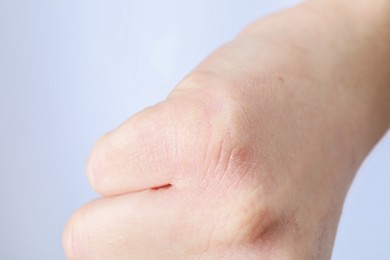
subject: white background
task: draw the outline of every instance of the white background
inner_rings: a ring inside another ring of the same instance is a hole
[[[238,0],[229,2],[220,0],[175,1],[127,0],[81,0],[56,1],[0,0],[0,259],[11,260],[35,259],[40,260],[65,259],[60,240],[63,227],[72,212],[84,203],[96,196],[88,186],[84,171],[85,161],[94,142],[100,135],[116,126],[137,111],[162,99],[180,79],[216,47],[230,39],[244,26],[258,17],[292,4],[297,1]],[[334,259],[390,259],[390,137],[390,133],[365,162],[349,194],[335,247]]]

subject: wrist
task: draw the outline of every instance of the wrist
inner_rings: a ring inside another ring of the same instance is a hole
[[[254,48],[261,50],[258,46],[272,44],[272,48],[277,49],[279,53],[283,52],[281,62],[284,69],[291,63],[293,68],[297,68],[296,61],[302,61],[299,65],[300,70],[310,71],[309,76],[317,79],[316,85],[323,86],[323,91],[327,93],[320,96],[320,100],[326,100],[331,105],[339,126],[343,125],[346,133],[342,138],[350,147],[350,153],[357,153],[354,160],[357,167],[367,154],[386,131],[390,124],[390,30],[386,29],[388,16],[382,18],[380,9],[376,9],[378,4],[365,12],[362,4],[355,8],[349,3],[335,0],[321,1],[312,0],[304,3],[296,8],[274,16],[269,19],[262,19],[253,24],[241,34],[242,38],[249,38],[256,43]],[[274,58],[264,71],[268,71],[270,66],[274,66],[278,63]],[[292,62],[288,57],[296,57]],[[299,53],[295,50],[307,50]],[[262,65],[265,61],[262,56]]]
[[[342,0],[314,0],[303,3],[312,6],[320,10],[321,12],[326,13],[326,9],[331,15],[338,16],[342,16],[345,22],[349,23],[349,25],[354,31],[362,36],[369,33],[371,35],[376,33],[387,34],[387,37],[390,37],[390,32],[389,28],[390,24],[390,1],[386,0],[358,0],[354,1]]]
[[[343,69],[351,78],[355,78],[355,83],[350,82],[351,90],[351,94],[364,96],[365,102],[372,101],[371,111],[365,111],[369,118],[366,119],[368,124],[375,118],[381,133],[387,130],[390,126],[390,1],[386,0],[377,0],[373,1],[367,0],[348,1],[340,0],[312,0],[304,3],[310,11],[314,12],[326,23],[328,28],[338,31],[340,41],[344,43],[339,46],[344,45],[342,52],[348,59],[347,66]]]

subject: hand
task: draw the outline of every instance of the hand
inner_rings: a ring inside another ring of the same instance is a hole
[[[314,259],[329,259],[344,198],[355,171],[370,149],[390,124],[382,118],[389,113],[369,104],[382,104],[387,95],[375,95],[363,87],[367,81],[361,72],[370,69],[369,65],[356,64],[349,43],[356,40],[354,32],[325,19],[329,14],[320,15],[314,5],[306,4],[261,20],[248,28],[237,38],[214,53],[179,84],[166,100],[139,113],[98,141],[88,162],[88,175],[93,188],[104,197],[86,205],[75,214],[65,230],[64,246],[69,259]],[[377,75],[375,85],[382,86],[384,76]],[[365,52],[359,52],[359,58],[365,59]],[[373,120],[373,124],[366,125],[368,118]]]

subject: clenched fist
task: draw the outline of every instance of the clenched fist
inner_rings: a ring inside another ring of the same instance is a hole
[[[88,163],[88,176],[92,186],[103,197],[81,208],[72,218],[66,228],[63,241],[68,258],[77,260],[166,259],[329,259],[344,198],[354,174],[362,160],[389,125],[389,107],[383,105],[389,96],[387,91],[377,96],[378,90],[388,83],[386,76],[372,68],[385,61],[372,58],[373,51],[382,52],[380,48],[372,46],[363,29],[354,31],[341,17],[345,15],[331,10],[337,6],[311,2],[256,22],[245,30],[234,40],[215,52],[178,85],[166,100],[137,114],[98,141]],[[368,73],[375,73],[375,77],[366,78]],[[367,61],[357,64],[356,59]],[[366,88],[368,83],[377,87]]]

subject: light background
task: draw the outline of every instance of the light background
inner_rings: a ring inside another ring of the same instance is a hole
[[[0,231],[0,259],[8,260],[31,259],[41,260],[64,259],[60,241],[63,226],[74,210],[96,196],[89,187],[84,173],[85,161],[94,142],[100,135],[116,126],[137,111],[162,99],[180,79],[216,47],[230,39],[244,26],[258,17],[297,2],[292,0],[269,1],[261,0],[212,1],[204,0],[181,1],[177,0],[156,1],[146,0],[70,0],[66,1],[22,0],[0,0]],[[390,259],[390,134],[388,134],[364,164],[349,194],[334,251],[334,259]]]

